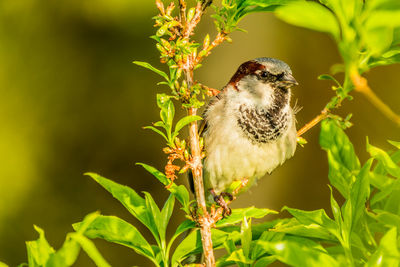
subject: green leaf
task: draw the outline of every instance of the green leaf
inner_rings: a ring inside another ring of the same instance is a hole
[[[400,47],[394,47],[382,55],[383,58],[390,58],[399,54],[400,54]]]
[[[203,119],[199,116],[195,115],[188,115],[190,116],[186,116],[179,120],[176,125],[175,128],[173,136],[173,138],[177,136],[178,135],[180,130],[185,126],[194,121],[201,120]]]
[[[272,242],[276,242],[280,241],[285,237],[284,233],[273,232],[269,230],[267,230],[262,233],[260,237],[258,238],[253,237],[253,242],[252,246],[250,259],[256,260],[268,254],[268,251],[266,251],[262,243],[259,244],[260,241]]]
[[[191,232],[178,246],[173,254],[171,259],[171,263],[172,267],[176,267],[188,256],[192,254],[197,254],[202,252],[202,245],[200,232],[197,228],[196,230]],[[229,234],[217,229],[212,229],[212,240],[214,248],[219,246],[224,243],[227,238],[228,238]]]
[[[395,180],[391,178],[386,175],[380,174],[375,172],[371,172],[369,175],[371,185],[382,191],[385,191],[385,189],[392,185]]]
[[[161,172],[155,168],[149,165],[142,163],[137,163],[135,164],[141,166],[155,177],[164,185],[167,186],[169,183],[170,185],[170,180],[166,177],[164,173]]]
[[[341,87],[341,85],[333,76],[326,74],[324,74],[317,77],[319,78],[317,79],[322,80],[329,80],[335,82],[338,87]]]
[[[174,182],[170,185],[171,181],[165,176],[165,174],[159,171],[155,168],[146,164],[142,163],[136,163],[136,164],[141,166],[158,179],[164,186],[171,185],[167,188],[172,194],[176,195],[175,196],[181,204],[186,212],[188,212],[189,199],[190,199],[189,193],[185,186],[181,185],[177,186]]]
[[[254,261],[248,258],[245,254],[242,248],[237,250],[233,251],[233,253],[229,255],[229,257],[225,260],[230,261],[237,263],[252,264]]]
[[[378,160],[379,162],[383,164],[383,166],[388,173],[395,177],[400,179],[400,166],[398,166],[386,152],[379,148],[372,146],[367,139],[367,151],[371,156],[372,157]]]
[[[398,149],[400,150],[400,142],[388,140],[389,143],[394,146]]]
[[[329,166],[329,179],[332,185],[346,198],[348,198],[350,193],[350,186],[352,182],[354,174],[358,172],[360,168],[360,163],[358,158],[355,153],[353,145],[335,120],[324,120],[321,125],[320,144],[323,149],[327,151]]]
[[[240,231],[241,238],[241,242],[243,255],[247,258],[249,257],[250,252],[250,248],[252,239],[251,224],[251,220],[250,218],[248,222],[246,217],[243,217],[241,228],[241,233]]]
[[[85,173],[91,177],[104,188],[112,194],[114,198],[121,202],[121,203],[130,213],[147,227],[151,232],[158,242],[158,233],[157,228],[150,210],[147,207],[145,199],[139,196],[134,190],[129,187],[121,185],[99,175],[94,173]]]
[[[0,262],[0,267],[8,267],[8,265],[2,262]]]
[[[92,241],[91,241],[85,237],[76,233],[71,233],[70,238],[79,243],[82,248],[94,262],[96,266],[103,267],[111,267],[111,266],[103,257],[100,253],[95,246]]]
[[[84,235],[90,238],[100,238],[108,241],[114,243],[122,245],[128,247],[132,249],[137,253],[146,257],[152,260],[154,259],[154,255],[150,245],[136,228],[127,222],[117,217],[113,216],[98,216],[94,222],[90,224],[86,230],[85,229]],[[75,230],[79,231],[83,223],[78,223],[73,225]]]
[[[196,225],[195,222],[194,222],[190,220],[185,220],[179,225],[174,234],[171,238],[169,242],[168,247],[170,247],[176,238],[183,233],[190,230],[191,229],[195,228]]]
[[[379,27],[373,28],[367,28],[365,29],[365,33],[363,34],[363,38],[365,42],[371,51],[372,56],[378,56],[389,49],[392,43],[393,39],[393,29],[391,28]]]
[[[310,247],[308,243],[303,244],[300,240],[296,242],[292,241],[281,241],[273,243],[262,241],[260,242],[271,255],[273,255],[280,261],[291,266],[297,266],[301,267],[306,266],[322,266],[327,267],[331,266],[334,267],[339,266],[335,259],[330,256],[326,252]]]
[[[161,215],[162,227],[160,231],[160,233],[163,233],[165,239],[165,236],[166,230],[174,208],[175,200],[175,199],[174,195],[171,194],[168,198],[164,205],[163,210],[162,208]]]
[[[393,185],[390,191],[392,192],[388,195],[388,198],[385,204],[384,209],[395,214],[400,215],[400,207],[399,202],[400,204],[400,179],[397,179],[393,184]]]
[[[34,229],[39,233],[39,237],[37,240],[33,241],[27,241],[26,243],[28,258],[28,262],[29,266],[44,266],[48,260],[51,254],[53,254],[55,251],[49,244],[46,240],[44,230],[39,227],[35,225],[34,224]]]
[[[400,27],[396,28],[395,27],[393,37],[393,41],[392,45],[394,45],[392,46],[400,44]]]
[[[181,204],[183,208],[183,210],[187,213],[189,213],[189,205],[190,199],[189,192],[184,185],[180,185],[178,186],[175,184],[174,184],[168,189],[172,194],[176,195],[175,196]]]
[[[312,30],[330,33],[335,39],[339,39],[339,34],[340,32],[338,23],[336,19],[332,13],[328,9],[321,5],[313,2],[298,1],[281,7],[276,10],[276,15],[281,19],[288,23],[298,26],[307,28]]]
[[[216,223],[217,228],[218,227],[223,227],[241,222],[242,221],[244,217],[249,218],[262,218],[269,214],[278,214],[278,212],[273,210],[267,209],[262,209],[256,208],[252,205],[251,207],[239,209],[232,209],[232,212],[230,216],[224,218]]]
[[[254,267],[263,267],[267,266],[276,261],[276,257],[272,256],[266,256],[264,257],[263,257],[259,259],[258,259],[254,265]]]
[[[82,221],[80,229],[75,233],[69,233],[62,247],[55,253],[50,256],[47,262],[46,266],[72,266],[75,262],[79,254],[80,250],[80,243],[76,241],[73,237],[76,235],[82,236],[86,230],[94,221],[99,215],[98,211],[87,215]],[[97,259],[93,259],[94,261]]]
[[[378,10],[371,13],[366,23],[366,27],[369,29],[376,28],[389,28],[400,27],[400,10]]]
[[[270,231],[289,234],[302,237],[317,238],[322,240],[333,241],[331,242],[337,241],[336,235],[332,234],[328,229],[320,225],[316,224],[306,224],[300,223],[297,219],[293,218],[291,219],[282,221],[275,225],[275,228],[271,229]]]
[[[152,126],[146,126],[142,128],[145,129],[149,129],[157,133],[163,137],[167,142],[169,141],[166,135],[158,129]]]
[[[387,211],[375,209],[374,212],[373,218],[383,224],[387,227],[399,227],[400,225],[400,215],[395,214]],[[372,215],[372,213],[369,214]]]
[[[267,209],[259,209],[253,206],[250,207],[241,209],[232,209],[232,214],[229,216],[224,218],[216,223],[217,228],[218,227],[222,227],[235,224],[240,222],[242,221],[244,217],[249,218],[255,218],[259,219],[264,217],[269,214],[278,214],[278,212],[273,210]]]
[[[154,223],[155,223],[158,235],[160,238],[161,242],[165,241],[165,232],[164,234],[161,232],[163,228],[165,228],[163,225],[164,222],[162,221],[161,216],[161,212],[150,193],[146,192],[143,192],[145,195],[146,206],[149,211],[150,216],[152,216]]]
[[[137,61],[133,61],[134,64],[141,66],[150,70],[156,73],[164,78],[165,78],[165,80],[169,82],[169,78],[167,74],[164,72],[154,67],[150,64],[146,62]]]
[[[334,216],[335,220],[339,227],[340,230],[343,220],[340,207],[337,202],[333,196],[333,191],[331,186],[329,186],[330,190],[330,200],[332,212]]]
[[[385,10],[391,10],[400,9],[400,3],[396,0],[376,0],[372,1],[369,1],[365,3],[372,9]]]
[[[370,191],[369,174],[372,163],[372,158],[365,163],[365,164],[357,176],[357,178],[351,189],[350,196],[350,202],[352,206],[352,229],[357,225],[358,221],[365,211],[366,207],[366,201],[369,197]]]
[[[167,126],[168,124],[169,128],[172,128],[172,125],[175,113],[175,109],[172,101],[170,100],[168,101],[167,110]]]
[[[371,257],[366,266],[399,266],[399,259],[400,255],[397,246],[398,246],[397,241],[397,232],[396,228],[392,228],[385,234],[381,240],[378,248],[374,254]]]
[[[285,206],[282,210],[286,210],[293,216],[301,223],[305,225],[310,227],[314,227],[314,225],[322,226],[324,228],[330,233],[336,236],[338,236],[338,226],[336,222],[329,218],[323,209],[316,210],[312,211],[304,211],[302,210],[289,208]]]

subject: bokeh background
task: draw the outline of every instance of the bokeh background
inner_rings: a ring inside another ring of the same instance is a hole
[[[14,266],[27,260],[24,241],[36,239],[37,235],[32,226],[36,224],[45,229],[48,240],[56,248],[60,247],[67,232],[72,231],[71,224],[81,220],[87,213],[98,210],[107,215],[116,215],[134,223],[150,238],[149,234],[125,211],[123,207],[98,185],[82,173],[94,171],[137,190],[151,192],[160,205],[167,196],[161,185],[134,162],[145,162],[162,169],[166,161],[161,149],[163,143],[160,137],[141,128],[158,119],[158,110],[155,103],[155,94],[168,89],[155,85],[159,77],[132,64],[133,60],[147,61],[161,68],[153,41],[147,37],[154,33],[151,17],[157,13],[151,0],[80,0],[58,1],[22,0],[1,0],[0,5],[0,260]],[[303,109],[297,116],[299,127],[316,115],[333,94],[330,82],[316,80],[319,74],[328,73],[331,65],[340,61],[335,45],[326,35],[290,26],[278,20],[270,13],[248,15],[241,24],[249,33],[233,33],[234,44],[225,44],[215,50],[195,76],[198,80],[212,87],[222,88],[241,62],[261,56],[275,57],[288,62],[300,84],[294,91],[294,98]],[[309,144],[297,150],[295,156],[234,203],[235,208],[253,205],[279,210],[284,205],[304,209],[317,209],[329,206],[329,196],[326,155],[318,146],[318,127],[306,134]],[[354,93],[355,99],[345,104],[339,113],[343,115],[352,112],[355,125],[347,131],[362,159],[366,158],[364,137],[369,136],[371,143],[389,149],[386,139],[400,140],[400,130],[368,103],[364,97]],[[366,75],[371,86],[384,101],[400,114],[400,65],[375,69]],[[150,262],[126,248],[98,240],[95,244],[113,266],[151,266]],[[202,37],[208,32],[214,33],[213,23],[206,18],[197,33]],[[76,266],[95,266],[82,252]],[[178,210],[174,226],[183,218]],[[179,182],[186,183],[183,177]]]

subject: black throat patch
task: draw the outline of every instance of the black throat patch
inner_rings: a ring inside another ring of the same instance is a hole
[[[283,112],[284,107],[289,104],[289,96],[287,91],[283,89],[275,89],[274,99],[274,103],[272,107],[268,109],[262,109],[247,105],[244,104],[239,107],[239,114],[237,120],[239,127],[243,130],[244,134],[248,137],[255,143],[268,143],[279,138],[288,128],[289,116],[289,112]]]

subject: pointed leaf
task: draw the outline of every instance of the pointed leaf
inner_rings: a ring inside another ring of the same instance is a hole
[[[72,239],[79,243],[82,248],[94,262],[96,266],[103,267],[111,267],[111,266],[103,257],[100,253],[95,246],[92,241],[85,237],[76,233],[71,233],[71,239]]]
[[[155,177],[164,185],[166,186],[170,183],[169,179],[165,176],[166,175],[155,168],[149,165],[142,163],[137,163],[135,164],[141,166]]]
[[[339,266],[335,259],[329,255],[325,252],[314,248],[309,246],[309,244],[302,244],[301,242],[287,241],[282,241],[274,243],[269,243],[262,241],[259,243],[262,244],[269,253],[274,256],[280,261],[286,264],[293,266],[322,266],[327,267],[331,266],[334,267]]]
[[[177,186],[174,182],[170,185],[171,181],[165,176],[165,174],[159,171],[155,168],[146,164],[142,163],[136,163],[136,164],[141,166],[158,179],[162,184],[166,186],[169,185],[168,189],[171,193],[175,195],[175,196],[181,204],[183,206],[184,210],[188,212],[189,199],[190,199],[189,193],[185,186],[181,185]]]
[[[164,72],[154,67],[150,64],[146,62],[137,61],[133,61],[134,64],[141,66],[150,70],[156,73],[164,78],[165,78],[165,80],[169,82],[169,78],[167,74]]]
[[[230,261],[237,263],[252,264],[254,261],[246,257],[244,252],[243,249],[239,249],[230,254],[229,257],[225,260]]]
[[[194,121],[201,120],[202,120],[202,117],[195,115],[189,115],[184,117],[178,121],[175,127],[174,133],[174,137],[178,135],[180,130],[185,126]]]
[[[166,230],[173,211],[175,202],[175,198],[173,194],[170,194],[170,195],[165,203],[163,208],[161,212],[160,221],[161,219],[160,236],[162,236],[165,240]]]
[[[323,149],[327,151],[329,166],[329,179],[332,185],[347,199],[349,196],[350,190],[350,186],[353,180],[354,173],[358,172],[360,168],[360,163],[358,158],[355,153],[354,148],[352,144],[344,132],[334,120],[324,120],[321,125],[320,144]]]
[[[146,126],[142,128],[145,129],[149,129],[157,133],[163,137],[167,142],[169,141],[165,134],[163,132],[156,128],[152,126]]]
[[[241,234],[240,232],[241,238],[242,251],[245,258],[248,258],[250,253],[250,248],[252,239],[251,224],[251,220],[250,218],[248,222],[246,217],[243,217],[241,228]]]
[[[171,263],[172,267],[176,267],[188,256],[192,254],[196,254],[202,252],[202,245],[200,232],[197,228],[196,230],[190,233],[178,246],[175,250],[171,259]],[[212,241],[214,248],[222,245],[228,237],[230,235],[226,233],[217,229],[212,229]]]
[[[152,215],[150,210],[146,207],[146,201],[140,196],[132,189],[130,187],[121,185],[99,175],[94,173],[85,173],[91,177],[104,188],[112,194],[114,198],[121,202],[122,205],[136,218],[141,222],[152,232],[153,236],[157,239],[158,235],[157,229]]]
[[[276,257],[272,256],[266,256],[264,257],[263,257],[257,260],[255,264],[254,263],[254,267],[264,267],[269,265],[276,261]]]
[[[400,179],[400,166],[398,166],[386,152],[379,148],[375,147],[370,144],[369,143],[367,138],[367,150],[371,156],[372,157],[376,159],[381,163],[383,164],[383,166],[387,172],[395,177]]]
[[[45,237],[45,234],[43,230],[39,227],[35,225],[34,226],[35,230],[39,233],[39,237],[38,239],[34,241],[30,241],[26,242],[27,251],[28,257],[28,262],[29,266],[44,266],[48,260],[51,254],[53,254],[55,251],[49,244]]]
[[[392,228],[385,234],[381,240],[378,248],[374,254],[371,257],[369,262],[365,265],[369,267],[376,266],[399,266],[399,258],[400,256],[397,243],[397,232],[396,228]]]
[[[338,235],[338,226],[336,222],[329,218],[323,209],[316,210],[312,211],[306,211],[285,207],[281,210],[286,210],[292,215],[301,223],[307,226],[311,227],[315,225],[321,226],[327,230],[330,233],[336,236]]]
[[[337,241],[336,235],[334,234],[326,228],[317,224],[304,224],[300,223],[297,219],[293,218],[292,219],[283,221],[279,223],[272,229],[270,231],[281,233],[285,233],[293,235],[302,237],[317,238],[322,240],[333,241]]]
[[[378,10],[380,11],[376,11],[372,12],[368,19],[366,23],[366,27],[369,28],[378,28],[382,27],[385,28],[389,28],[400,27],[400,10]]]
[[[356,227],[359,219],[364,213],[366,208],[366,202],[369,197],[370,191],[369,174],[373,159],[369,159],[365,164],[357,176],[357,178],[353,185],[351,189],[350,198],[351,203],[352,207],[352,228]]]
[[[133,226],[127,222],[117,217],[113,216],[98,216],[92,224],[91,223],[85,231],[84,235],[90,238],[99,238],[128,247],[134,250],[138,253],[150,259],[154,258],[153,252],[149,244],[138,230]],[[78,223],[73,225],[75,230],[79,231],[83,223]]]
[[[163,222],[161,218],[161,212],[150,193],[146,192],[142,192],[145,194],[146,208],[150,211],[149,214],[153,219],[152,220],[154,223],[156,227],[156,231],[158,235],[156,238],[157,242],[158,240],[158,236],[160,237],[161,241],[161,242],[165,241],[165,235],[163,236],[161,231],[164,227],[163,226]]]
[[[311,2],[301,1],[297,1],[290,4],[281,7],[277,9],[276,14],[278,17],[288,23],[298,26],[307,28],[313,30],[317,31],[326,32],[332,34],[335,39],[339,39],[339,32],[340,32],[338,23],[333,13],[323,6],[317,3]]]
[[[235,224],[240,222],[242,221],[244,217],[251,218],[262,218],[269,214],[278,214],[278,212],[273,210],[267,209],[262,209],[256,208],[253,206],[250,207],[241,209],[232,209],[232,214],[229,216],[217,222],[216,225],[218,227],[222,227]]]

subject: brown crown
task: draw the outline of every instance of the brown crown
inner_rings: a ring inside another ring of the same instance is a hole
[[[237,83],[244,77],[250,74],[252,74],[256,72],[257,70],[261,70],[265,69],[265,66],[264,65],[252,60],[246,62],[241,65],[240,66],[236,72],[232,77],[229,82],[230,86],[231,85],[238,91]]]

